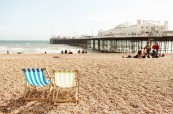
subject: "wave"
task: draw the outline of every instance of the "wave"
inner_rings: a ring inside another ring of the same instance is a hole
[[[44,52],[51,53],[61,53],[62,49],[64,51],[66,49],[72,51],[73,53],[77,53],[78,50],[83,48],[72,46],[62,44],[58,45],[60,44],[49,44],[49,42],[47,41],[14,41],[16,42],[8,41],[0,41],[0,53],[7,53],[8,50],[11,53],[23,52],[24,53],[46,53]]]

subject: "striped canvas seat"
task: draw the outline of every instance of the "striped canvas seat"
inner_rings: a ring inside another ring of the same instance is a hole
[[[44,69],[39,68],[41,69],[38,68],[34,69],[35,68],[29,68],[27,69],[22,69],[24,70],[24,74],[26,78],[28,84],[35,86],[41,87],[46,85],[50,84],[50,80],[47,80],[45,77],[44,73]]]
[[[78,70],[54,70],[54,85],[53,100],[54,104],[57,103],[61,103],[72,102],[79,103],[79,83]],[[75,95],[73,92],[73,98],[69,99],[70,98],[66,99],[60,99],[59,94],[60,93],[62,92],[59,90],[68,90],[70,96],[70,90],[74,90],[75,91]]]
[[[61,88],[70,87],[75,87],[76,86],[75,75],[76,72],[74,71],[54,71],[55,77],[55,82],[56,86],[63,87]]]
[[[25,102],[27,100],[38,100],[47,101],[47,102],[52,99],[50,97],[51,94],[53,85],[51,81],[51,78],[46,68],[26,68],[22,69],[22,70],[26,79],[25,90],[24,94],[24,98]],[[47,77],[49,79],[46,79],[46,75]],[[47,72],[44,72],[45,71]]]

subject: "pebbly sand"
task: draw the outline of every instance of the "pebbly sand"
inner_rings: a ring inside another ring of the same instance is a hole
[[[74,54],[70,55],[52,54],[10,54],[8,55],[4,54],[0,54],[0,109],[0,113],[20,113],[22,114],[31,113],[66,114],[99,114],[144,113],[165,113],[172,114],[173,112],[173,55],[167,55],[163,58],[149,58],[144,59],[128,58],[123,58],[121,57],[128,54],[101,54],[97,53],[95,54]],[[58,69],[78,69],[80,78],[80,100],[78,105],[68,104],[60,104],[56,106],[50,105],[50,103],[39,102],[37,101],[23,102],[22,98],[23,98],[25,78],[20,68],[37,67],[45,67],[46,65],[50,65]],[[52,58],[57,55],[60,58]]]

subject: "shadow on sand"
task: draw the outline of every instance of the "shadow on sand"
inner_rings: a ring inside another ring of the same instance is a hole
[[[6,102],[10,102],[8,104],[4,106],[0,106],[0,113],[17,113],[22,114],[31,112],[36,113],[46,113],[53,109],[53,106],[49,103],[43,102],[31,101],[33,102],[27,101],[29,102],[24,102],[23,97],[21,97],[17,99],[12,99]]]

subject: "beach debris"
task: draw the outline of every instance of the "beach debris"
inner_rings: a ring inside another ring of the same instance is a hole
[[[53,58],[59,58],[59,56],[53,56]]]
[[[23,52],[17,52],[17,54],[23,54]]]

